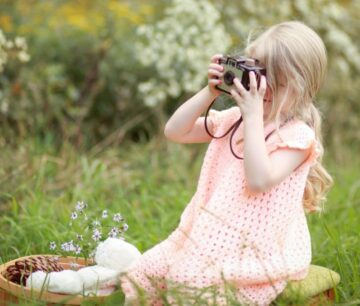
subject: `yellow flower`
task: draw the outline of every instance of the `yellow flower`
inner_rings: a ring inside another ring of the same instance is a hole
[[[0,28],[1,28],[6,32],[10,32],[12,29],[13,28],[12,19],[10,16],[4,15],[0,15]]]
[[[142,17],[130,8],[128,4],[121,3],[117,1],[113,1],[111,2],[110,2],[108,7],[110,11],[112,11],[117,17],[129,20],[131,22],[134,24],[138,24],[142,23],[143,19]]]

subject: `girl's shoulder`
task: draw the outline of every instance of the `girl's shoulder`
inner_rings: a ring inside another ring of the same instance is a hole
[[[267,152],[270,153],[278,149],[288,149],[309,150],[310,153],[307,161],[310,165],[316,160],[319,155],[321,151],[321,147],[316,137],[314,129],[302,120],[297,119],[293,119],[277,130],[274,131],[267,141],[266,148],[267,146]]]
[[[208,115],[210,120],[211,120],[213,127],[213,131],[217,131],[220,126],[221,125],[225,125],[232,124],[237,120],[239,119],[241,114],[239,106],[233,106],[229,108],[224,110],[216,110],[212,109],[210,110]]]
[[[280,138],[289,141],[297,142],[302,143],[307,143],[312,141],[316,138],[314,129],[304,121],[300,119],[295,118],[284,124],[284,126],[280,128],[279,129]]]

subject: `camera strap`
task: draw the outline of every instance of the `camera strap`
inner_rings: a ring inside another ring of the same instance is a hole
[[[244,158],[238,155],[234,152],[232,144],[234,135],[236,131],[239,127],[243,120],[242,115],[223,135],[219,136],[216,136],[210,133],[207,123],[208,114],[212,106],[216,100],[217,99],[214,99],[207,109],[205,116],[205,121],[204,123],[206,132],[213,138],[218,139],[225,137],[231,131],[232,131],[230,137],[230,149],[233,155],[238,159],[244,160],[242,159]],[[276,129],[275,129],[265,136],[265,142],[267,141],[270,136],[274,133]],[[288,118],[280,127],[281,127],[287,123],[292,118]]]

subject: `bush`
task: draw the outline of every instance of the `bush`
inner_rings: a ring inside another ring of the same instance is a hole
[[[18,1],[2,1],[1,8],[0,26],[8,37],[25,36],[28,42],[31,59],[25,66],[15,61],[8,63],[0,80],[0,115],[2,144],[33,135],[39,135],[44,139],[58,144],[65,138],[78,145],[91,146],[100,141],[107,144],[120,142],[125,139],[135,140],[148,139],[161,130],[167,119],[182,102],[206,84],[206,69],[210,56],[217,52],[236,52],[244,47],[249,32],[286,20],[296,19],[303,21],[315,29],[325,41],[329,57],[329,71],[327,81],[318,99],[320,109],[324,115],[324,129],[327,143],[336,148],[345,143],[351,145],[360,143],[360,134],[355,132],[360,123],[357,86],[359,82],[360,56],[358,47],[359,17],[359,2],[312,0],[290,2],[261,0],[236,2],[200,1],[157,1],[156,5],[149,5],[144,1],[87,0],[79,1]]]

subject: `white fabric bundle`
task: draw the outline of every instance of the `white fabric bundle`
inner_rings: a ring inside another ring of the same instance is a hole
[[[100,289],[117,285],[117,279],[118,273],[114,270],[99,266],[100,265],[94,265],[96,266],[91,266],[83,268],[77,271],[78,274],[81,278],[85,289],[96,289],[96,288]]]
[[[113,238],[109,238],[98,245],[95,256],[95,260],[98,265],[112,269],[113,269],[120,273],[126,271],[141,255],[138,249],[133,245],[120,239]]]
[[[38,271],[31,274],[27,280],[26,286],[36,290],[45,290],[56,293],[75,294],[84,293],[85,295],[91,293],[101,295],[110,294],[118,283],[118,277],[120,273],[126,271],[130,266],[134,264],[141,254],[135,246],[120,239],[113,238],[109,238],[97,246],[95,257],[95,261],[98,265],[83,268],[77,271],[67,270],[47,273],[42,271]]]
[[[42,271],[37,271],[31,274],[27,280],[26,285],[27,287],[31,287],[34,289],[39,290],[43,289],[48,291],[53,292],[72,294],[76,294],[80,293],[83,289],[83,282],[80,276],[76,271],[68,270],[63,270],[63,271],[47,273]]]

